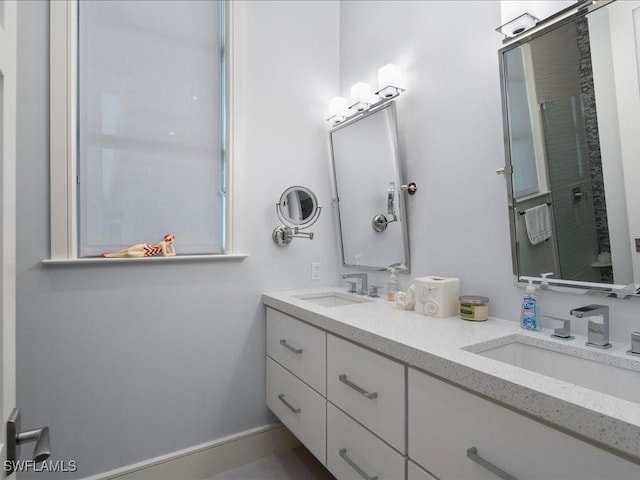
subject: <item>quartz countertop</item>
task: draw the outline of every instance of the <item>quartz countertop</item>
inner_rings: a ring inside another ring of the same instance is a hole
[[[579,336],[569,342],[550,338],[551,331],[532,332],[521,329],[518,322],[489,317],[486,322],[474,322],[462,320],[457,317],[436,318],[397,308],[394,303],[380,298],[364,303],[334,307],[325,307],[297,297],[297,295],[344,291],[334,287],[262,294],[264,304],[329,332],[357,343],[453,383],[557,428],[574,434],[640,463],[640,404],[573,384],[476,354],[464,349],[487,341],[496,345],[509,342],[513,335],[527,337],[528,343],[553,342],[559,351],[580,348],[586,357],[594,350],[583,346],[587,338]],[[592,355],[606,355],[610,363],[621,362],[640,372],[640,360],[624,354],[629,345],[614,344],[612,349]]]

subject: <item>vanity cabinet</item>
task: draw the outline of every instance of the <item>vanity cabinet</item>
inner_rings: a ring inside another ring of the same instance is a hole
[[[282,422],[338,479],[419,480],[447,480],[513,478],[520,479],[613,479],[620,480],[640,479],[639,465],[426,373],[273,309],[267,307],[267,405]]]
[[[266,391],[268,407],[297,438],[339,479],[376,478],[380,480],[398,480],[406,478],[406,369],[405,365],[335,336],[276,310],[267,307],[267,344]]]
[[[326,397],[326,333],[321,330],[276,310],[267,308],[267,355],[287,369],[322,395]]]
[[[424,470],[419,466],[412,461],[410,459],[407,463],[407,480],[439,480],[435,477],[434,477]]]
[[[313,455],[324,463],[326,456],[326,401],[323,397],[272,359],[267,356],[266,365],[266,376],[267,380],[266,395],[266,402],[268,407],[293,434],[304,444]]]
[[[325,465],[326,458],[326,332],[273,309],[267,308],[266,347],[266,396],[267,406],[280,420],[309,450],[318,459]]]
[[[396,480],[405,478],[405,457],[399,453],[359,424],[329,401],[327,405],[327,467],[337,479],[360,479]]]
[[[405,426],[405,366],[401,364],[332,335],[327,336],[327,382],[328,400],[394,447],[399,452],[406,453]]]
[[[468,457],[468,449],[475,448],[470,453],[473,458],[483,459],[504,472],[518,479],[631,479],[640,478],[640,466],[485,399],[415,369],[409,367],[408,380],[408,431],[409,457],[442,480],[510,478],[495,473]]]

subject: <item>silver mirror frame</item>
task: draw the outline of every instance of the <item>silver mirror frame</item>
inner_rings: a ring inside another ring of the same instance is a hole
[[[303,232],[302,230],[309,228],[315,224],[319,218],[322,208],[319,204],[316,195],[309,188],[300,186],[293,186],[286,189],[282,194],[279,201],[276,204],[276,214],[282,224],[274,229],[272,233],[272,239],[277,246],[286,246],[290,244],[294,238],[306,238],[310,240],[314,238],[314,232]],[[313,203],[313,208],[309,217],[302,221],[296,221],[284,215],[283,208],[289,195],[294,192],[298,192],[299,190],[310,197]]]
[[[276,212],[278,217],[283,224],[293,227],[304,228],[308,228],[316,222],[319,216],[320,207],[316,195],[309,189],[302,186],[293,186],[286,189],[282,194],[279,201],[276,205]],[[307,218],[299,221],[285,215],[284,208],[288,201],[290,194],[300,192],[301,192],[307,195],[312,201],[312,212]]]
[[[509,118],[507,101],[505,53],[526,43],[544,34],[553,29],[560,27],[612,2],[612,0],[602,0],[596,3],[589,0],[583,0],[540,23],[533,29],[513,38],[505,39],[503,43],[508,44],[498,51],[499,59],[500,79],[503,126],[503,136],[505,155],[505,166],[500,168],[495,172],[505,177],[507,188],[507,198],[511,244],[512,267],[514,284],[523,287],[531,280],[542,288],[570,293],[595,294],[600,294],[615,298],[640,297],[640,289],[638,284],[621,285],[525,276],[519,274],[518,255],[516,244],[517,235],[516,228],[516,207],[513,200],[514,196],[512,178],[512,161],[509,136]]]
[[[335,213],[336,227],[339,237],[340,252],[342,257],[342,266],[363,270],[378,271],[385,270],[391,266],[398,266],[401,273],[410,273],[410,260],[409,237],[406,209],[406,193],[412,195],[418,190],[414,182],[407,185],[403,184],[403,174],[398,145],[397,118],[395,101],[393,97],[374,105],[364,112],[341,123],[329,130],[329,136],[331,155],[332,201]],[[393,141],[395,145],[396,155],[394,166],[399,193],[398,217],[401,227],[403,259],[394,265],[386,266],[373,266],[350,264],[346,260],[339,204],[338,186],[336,172],[336,166],[332,133],[344,128],[360,120],[388,108],[393,122]]]

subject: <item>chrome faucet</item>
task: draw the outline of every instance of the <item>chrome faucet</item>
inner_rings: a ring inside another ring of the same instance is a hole
[[[359,287],[356,293],[360,295],[365,295],[368,291],[368,275],[365,273],[355,273],[353,274],[344,274],[340,276],[344,279],[353,278],[360,279]]]
[[[603,320],[603,323],[598,323],[591,320],[588,321],[588,340],[585,345],[602,349],[606,349],[611,347],[609,340],[609,307],[605,305],[593,304],[570,310],[570,315],[580,318],[600,316]]]

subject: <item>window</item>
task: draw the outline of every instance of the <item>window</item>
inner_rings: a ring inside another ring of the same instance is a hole
[[[51,64],[52,246],[52,258],[91,257],[139,243],[156,243],[167,233],[175,234],[178,254],[202,255],[228,253],[225,140],[226,113],[224,57],[224,1],[92,1],[52,2]],[[60,122],[60,113],[67,121]]]
[[[509,122],[510,144],[513,168],[513,181],[514,197],[519,200],[523,200],[544,194],[549,192],[545,165],[546,160],[540,112],[536,93],[531,51],[528,44],[510,51],[505,54],[505,72],[508,82]]]

